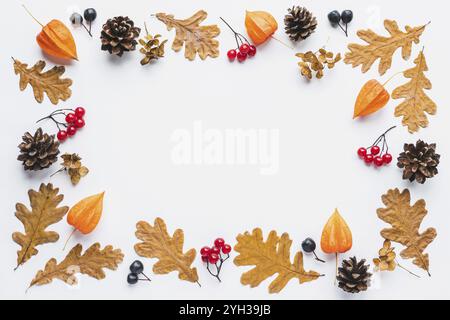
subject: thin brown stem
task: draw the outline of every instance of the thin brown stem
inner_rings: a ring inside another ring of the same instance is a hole
[[[402,266],[402,265],[397,262],[399,261],[396,261],[397,266],[409,273],[414,276],[418,278],[420,278],[420,276],[412,272],[406,268]]]
[[[272,35],[271,38],[277,41],[283,45],[287,47],[292,50],[294,50],[294,47],[293,47],[289,45],[277,38]]]
[[[64,251],[69,241],[73,235],[77,230],[75,227],[73,230],[66,241],[64,245],[63,250]]]
[[[23,3],[22,6],[29,15],[43,28],[44,28],[44,25],[35,18],[32,14]]]

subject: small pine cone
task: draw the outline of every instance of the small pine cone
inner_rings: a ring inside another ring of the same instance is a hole
[[[133,51],[136,49],[137,42],[136,39],[139,35],[141,30],[140,28],[134,26],[134,22],[127,17],[120,16],[109,20],[103,25],[103,29],[101,33],[101,37],[102,45],[101,49],[110,53],[118,56],[122,56],[124,52]]]
[[[33,136],[28,132],[22,137],[23,141],[19,146],[20,154],[17,159],[23,162],[24,170],[29,170],[36,171],[48,168],[58,160],[59,148],[60,143],[55,140],[55,136],[44,133],[40,127]]]
[[[403,179],[413,182],[414,180],[421,184],[424,184],[427,178],[431,178],[438,174],[437,166],[439,165],[440,159],[440,155],[435,152],[436,148],[436,144],[428,144],[419,139],[414,146],[414,144],[404,144],[404,151],[399,156],[397,166],[400,168],[404,169],[403,174]]]
[[[284,21],[285,25],[285,31],[289,36],[292,41],[300,41],[304,40],[310,36],[315,30],[317,26],[317,21],[313,14],[304,7],[295,6],[289,10],[288,8],[288,13],[285,17]]]
[[[358,293],[362,291],[366,291],[370,285],[370,279],[372,274],[368,272],[369,265],[365,265],[366,260],[364,259],[358,262],[355,256],[347,260],[343,260],[342,265],[338,270],[338,274],[336,278],[337,279],[339,288],[340,288],[349,293]]]

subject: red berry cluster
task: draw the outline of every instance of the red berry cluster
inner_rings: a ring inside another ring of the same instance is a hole
[[[214,242],[214,246],[210,247],[206,246],[201,249],[200,253],[202,261],[206,263],[208,272],[213,276],[217,278],[220,283],[221,281],[219,276],[222,266],[225,261],[229,259],[230,255],[229,255],[232,249],[230,245],[225,243],[224,238],[217,238]],[[211,265],[215,265],[216,273],[212,272],[210,268]]]
[[[358,149],[357,154],[365,163],[369,165],[373,163],[377,167],[381,167],[391,163],[393,159],[392,155],[388,152],[389,150],[388,145],[386,139],[386,134],[390,131],[396,127],[394,126],[389,129],[376,140],[370,147],[366,148],[362,147]],[[381,143],[381,149],[380,145]]]
[[[236,45],[237,45],[236,49],[231,49],[227,52],[227,56],[230,62],[236,61],[236,57],[239,62],[244,62],[248,57],[252,57],[256,55],[257,50],[255,46],[250,43],[243,35],[237,32],[222,18],[219,18],[231,29],[235,36]]]
[[[46,119],[51,119],[56,125],[58,129],[57,138],[60,142],[64,142],[67,138],[76,135],[77,131],[85,126],[85,122],[84,117],[86,112],[83,107],[77,107],[75,110],[71,109],[60,109],[53,112],[49,115],[37,121],[38,122],[42,121]],[[57,116],[64,116],[64,121],[66,122],[61,122],[56,119]]]

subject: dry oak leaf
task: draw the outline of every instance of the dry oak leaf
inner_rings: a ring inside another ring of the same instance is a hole
[[[396,21],[390,20],[384,20],[384,26],[389,33],[391,37],[380,36],[370,29],[357,31],[357,35],[369,45],[349,44],[348,48],[350,52],[346,53],[344,61],[347,64],[351,64],[353,67],[362,66],[362,73],[367,72],[376,61],[380,58],[379,69],[379,74],[382,75],[391,67],[393,55],[397,49],[402,48],[402,56],[404,60],[408,60],[411,54],[412,43],[420,43],[420,37],[425,29],[426,25],[413,28],[409,26],[405,27],[406,32],[401,31]]]
[[[407,247],[400,252],[400,256],[405,259],[409,259],[414,258],[413,263],[426,271],[430,276],[429,267],[429,256],[423,252],[427,247],[437,236],[437,231],[433,228],[429,228],[422,233],[419,233],[419,229],[422,222],[427,213],[425,200],[421,199],[412,206],[410,204],[410,191],[407,189],[400,193],[399,189],[392,189],[382,196],[382,200],[386,208],[379,208],[376,213],[380,219],[392,225],[392,228],[384,229],[381,231],[381,235],[384,239],[400,243]]]
[[[47,64],[43,61],[38,61],[33,67],[29,68],[27,64],[21,63],[18,59],[14,59],[14,70],[16,75],[19,74],[20,78],[19,86],[21,91],[25,90],[29,83],[32,86],[35,98],[38,103],[42,103],[44,98],[44,92],[47,96],[53,105],[57,105],[60,100],[65,101],[71,97],[72,92],[70,88],[72,84],[72,80],[66,78],[61,80],[61,76],[65,73],[65,66],[56,66],[44,73],[43,70]]]
[[[185,47],[185,59],[194,60],[197,52],[200,57],[203,60],[209,56],[215,58],[219,56],[219,42],[213,38],[217,37],[220,33],[220,28],[216,25],[199,26],[201,22],[206,19],[207,15],[206,11],[200,10],[191,17],[184,20],[176,20],[173,15],[162,13],[157,13],[156,17],[166,25],[169,32],[172,28],[176,28],[176,35],[172,45],[172,49],[177,52],[181,50],[184,43]]]
[[[44,269],[39,271],[31,282],[29,286],[30,287],[37,285],[43,285],[51,283],[55,279],[61,280],[70,285],[74,285],[77,284],[77,278],[74,276],[78,273],[84,274],[99,280],[104,279],[105,275],[103,268],[106,268],[112,270],[116,270],[118,266],[123,260],[124,256],[120,249],[115,249],[111,246],[107,246],[102,250],[100,250],[100,243],[95,243],[82,254],[82,245],[78,244],[73,248],[71,250],[63,261],[59,265],[54,257],[48,261]]]
[[[153,267],[154,274],[167,274],[174,271],[178,271],[178,275],[179,279],[198,283],[198,278],[197,269],[191,267],[196,255],[196,249],[191,249],[183,254],[184,234],[181,229],[176,229],[172,237],[169,234],[165,222],[160,218],[156,218],[153,226],[146,222],[142,221],[137,223],[136,237],[143,242],[136,244],[134,248],[137,254],[142,257],[160,259]]]
[[[38,253],[36,246],[48,243],[53,243],[58,241],[59,237],[58,233],[51,231],[46,231],[47,227],[60,221],[66,214],[69,209],[68,206],[58,207],[63,200],[64,196],[59,193],[59,188],[53,188],[53,184],[40,184],[39,191],[29,190],[28,193],[30,201],[31,211],[22,203],[16,203],[16,211],[15,216],[24,224],[25,233],[16,232],[12,234],[13,241],[20,245],[22,249],[17,252],[17,268]]]
[[[425,57],[422,50],[414,62],[416,67],[406,70],[403,74],[405,78],[411,79],[411,81],[395,89],[392,94],[392,99],[406,99],[401,104],[396,107],[395,112],[395,117],[403,117],[402,122],[403,125],[408,127],[408,132],[413,133],[419,131],[420,127],[424,128],[427,127],[429,122],[425,113],[432,115],[436,114],[437,108],[436,104],[425,94],[424,90],[430,90],[432,86],[431,82],[426,77],[424,73],[428,68]]]
[[[303,264],[303,256],[301,252],[297,252],[294,258],[294,263],[291,263],[290,256],[290,250],[292,242],[287,233],[283,233],[280,238],[275,231],[271,231],[265,243],[261,228],[255,228],[252,233],[246,232],[237,236],[237,243],[233,249],[240,254],[234,259],[234,263],[238,266],[256,266],[252,269],[244,273],[241,277],[241,283],[244,285],[250,285],[251,288],[258,286],[261,282],[277,273],[278,275],[269,286],[269,293],[278,293],[284,288],[291,279],[297,278],[300,284],[318,279],[321,275],[314,271],[305,271]]]

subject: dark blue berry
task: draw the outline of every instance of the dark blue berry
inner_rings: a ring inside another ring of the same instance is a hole
[[[130,271],[135,274],[141,274],[143,272],[144,268],[143,263],[141,261],[137,260],[130,265]]]
[[[340,14],[336,9],[328,14],[328,18],[331,23],[331,24],[336,25],[341,21],[341,16]]]
[[[127,280],[128,284],[132,285],[136,284],[139,280],[139,278],[137,274],[135,273],[130,273],[127,278]]]
[[[344,11],[343,11],[341,15],[341,20],[342,18],[343,23],[347,24],[351,22],[353,19],[353,12],[350,10],[346,10]]]
[[[316,247],[316,244],[313,239],[309,238],[306,238],[302,243],[302,248],[306,253],[310,253],[315,251]]]
[[[92,22],[96,19],[97,15],[97,14],[96,10],[92,8],[89,8],[84,11],[84,19],[88,22]]]

